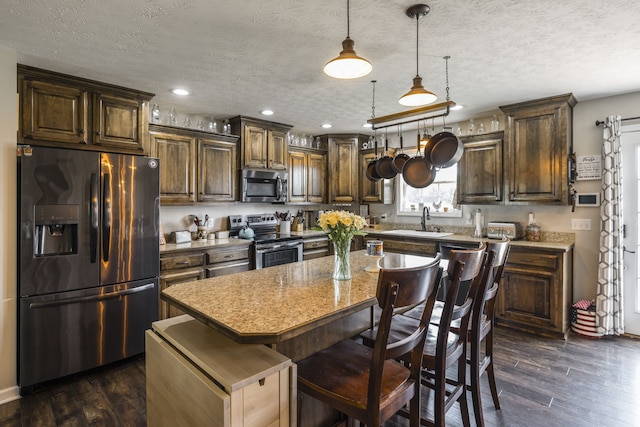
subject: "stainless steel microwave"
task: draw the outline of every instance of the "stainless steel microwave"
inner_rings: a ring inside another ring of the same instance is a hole
[[[242,185],[241,198],[242,202],[260,202],[283,203],[288,201],[287,186],[288,188],[288,173],[285,171],[269,171],[261,170],[243,169],[241,173],[241,181]]]

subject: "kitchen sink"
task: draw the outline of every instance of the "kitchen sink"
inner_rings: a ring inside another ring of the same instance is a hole
[[[440,238],[452,235],[455,233],[445,232],[422,231],[420,230],[403,230],[397,229],[399,230],[393,230],[381,231],[380,234],[385,234],[401,236],[417,237],[426,238]]]

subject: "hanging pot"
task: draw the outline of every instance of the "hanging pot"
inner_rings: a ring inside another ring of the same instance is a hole
[[[401,152],[396,155],[393,159],[392,164],[392,168],[396,173],[401,174],[403,173],[403,169],[406,163],[410,158],[403,150],[403,137],[404,136],[400,135],[400,148]]]
[[[385,179],[391,179],[395,177],[397,173],[392,167],[393,158],[388,155],[388,139],[385,139],[385,155],[378,160],[375,166],[375,168],[379,176]]]
[[[464,150],[462,141],[454,134],[450,132],[441,132],[431,137],[429,150],[425,149],[425,156],[434,167],[445,168],[450,167],[456,164],[462,157]]]
[[[377,139],[374,139],[375,154],[375,158],[369,161],[366,171],[366,176],[370,181],[375,182],[379,181],[382,178],[378,174],[376,170],[376,165],[378,160],[377,155]]]
[[[431,163],[429,163],[425,157],[420,155],[420,135],[418,132],[417,149],[417,154],[406,162],[403,169],[403,178],[408,185],[415,188],[423,188],[432,184],[435,179],[436,170]]]

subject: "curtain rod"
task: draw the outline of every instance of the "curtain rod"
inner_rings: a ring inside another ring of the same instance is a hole
[[[628,118],[622,118],[621,121],[636,120],[640,119],[640,117],[632,117]],[[605,121],[600,121],[596,120],[595,125],[598,126],[605,123]]]

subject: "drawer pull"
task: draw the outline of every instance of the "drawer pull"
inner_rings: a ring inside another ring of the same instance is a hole
[[[178,265],[188,265],[190,264],[189,261],[180,261],[175,263]]]
[[[230,255],[225,255],[224,258],[233,258],[233,255],[229,254]]]
[[[265,378],[262,378],[261,380],[260,378],[258,382],[260,386],[264,386],[265,382]]]

